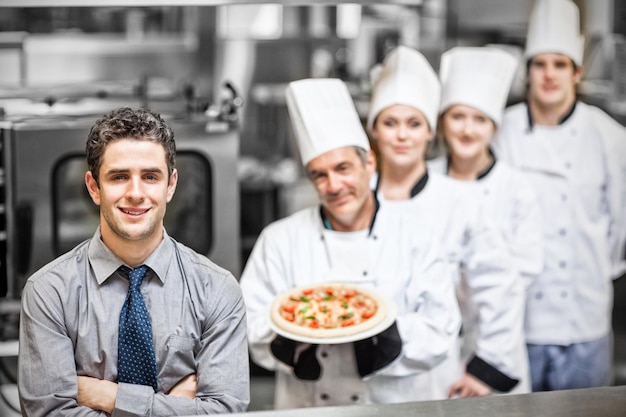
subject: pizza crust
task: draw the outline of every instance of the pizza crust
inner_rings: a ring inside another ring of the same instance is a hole
[[[275,326],[288,333],[308,338],[321,339],[351,336],[371,329],[383,322],[387,316],[388,311],[386,303],[384,299],[372,291],[357,285],[353,285],[342,283],[319,283],[304,287],[300,287],[289,290],[276,297],[272,303],[270,316]],[[330,288],[337,289],[353,289],[370,298],[377,304],[377,309],[375,314],[365,321],[345,327],[329,328],[312,328],[299,325],[285,319],[281,314],[281,307],[293,296],[300,296],[304,290],[314,288]]]

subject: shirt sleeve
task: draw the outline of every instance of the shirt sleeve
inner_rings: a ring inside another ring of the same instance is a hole
[[[626,129],[598,109],[593,108],[596,113],[596,126],[601,130],[600,134],[604,145],[606,174],[608,178],[606,192],[608,209],[610,214],[609,237],[610,253],[612,265],[612,278],[617,278],[626,273]]]
[[[24,414],[32,417],[54,415],[62,410],[63,416],[106,416],[106,413],[93,410],[91,408],[79,406],[77,402],[77,373],[75,365],[73,344],[65,329],[61,300],[53,289],[29,280],[23,289],[20,321],[19,366],[19,379],[18,384],[21,407]]]
[[[525,344],[524,326],[525,291],[523,283],[501,236],[494,224],[483,217],[480,213],[475,213],[474,220],[469,223],[471,227],[467,242],[463,265],[464,280],[468,293],[468,301],[472,310],[476,312],[475,325],[477,333],[476,350],[475,355],[484,366],[490,366],[512,379],[518,379],[522,375],[516,375],[516,353],[521,345]],[[503,381],[504,386],[512,381]]]
[[[277,240],[270,237],[270,233],[267,228],[259,236],[243,271],[240,281],[247,307],[248,329],[248,340],[251,357],[259,366],[269,370],[275,370],[278,362],[271,353],[270,344],[276,335],[269,326],[268,313],[268,307],[275,296],[285,290],[284,286],[271,279],[275,276],[280,277],[286,276],[280,257],[280,251],[271,243]]]
[[[203,322],[203,330],[200,350],[196,358],[198,384],[196,398],[190,399],[170,396],[163,393],[155,393],[151,390],[145,390],[143,386],[124,384],[119,385],[114,417],[165,415],[198,415],[239,412],[245,411],[249,402],[249,373],[248,350],[246,339],[246,311],[240,287],[234,277],[230,274],[219,277],[220,284],[205,294],[205,301],[209,307]],[[151,404],[151,410],[146,410],[145,404]]]
[[[420,373],[431,369],[443,361],[453,345],[457,342],[461,321],[460,314],[454,291],[454,281],[452,277],[452,271],[444,261],[436,243],[430,241],[428,246],[421,249],[415,248],[412,265],[411,278],[405,294],[409,308],[407,312],[398,316],[397,321],[398,330],[403,342],[403,347],[400,357],[390,366],[380,371],[378,375],[403,376]]]

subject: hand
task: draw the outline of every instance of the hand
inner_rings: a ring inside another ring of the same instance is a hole
[[[195,399],[196,395],[198,383],[196,374],[190,374],[178,382],[170,391],[168,395],[177,397],[181,397],[191,399]]]
[[[492,389],[487,385],[472,375],[466,373],[463,377],[452,385],[449,391],[448,398],[463,398],[485,396],[492,393]]]
[[[78,392],[77,401],[79,405],[88,407],[94,410],[103,411],[110,414],[113,412],[117,393],[117,384],[113,382],[85,376],[78,376],[77,379]]]

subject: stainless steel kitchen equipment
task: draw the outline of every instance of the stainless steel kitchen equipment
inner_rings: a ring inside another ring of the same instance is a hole
[[[90,127],[100,114],[72,114],[69,110],[59,113],[6,117],[0,124],[0,154],[2,181],[0,191],[0,203],[3,209],[0,213],[0,291],[0,297],[19,298],[25,280],[40,267],[93,234],[99,221],[98,207],[93,204],[85,188],[84,177],[87,168],[85,160],[85,142]],[[177,144],[177,167],[179,171],[179,183],[174,197],[167,209],[165,224],[169,234],[239,276],[240,268],[239,230],[239,198],[236,170],[236,164],[239,146],[239,134],[232,107],[226,106],[228,114],[209,117],[204,113],[174,112],[161,112],[174,131]],[[71,108],[80,109],[86,107],[79,102]]]

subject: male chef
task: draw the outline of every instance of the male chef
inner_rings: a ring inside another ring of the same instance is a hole
[[[241,277],[241,284],[247,306],[249,346],[253,360],[264,368],[276,371],[275,407],[279,409],[299,407],[402,402],[424,399],[424,379],[419,376],[444,360],[452,345],[457,342],[460,318],[449,269],[445,266],[436,242],[429,241],[413,224],[414,214],[380,206],[368,184],[375,169],[375,159],[346,85],[338,79],[306,79],[290,83],[287,89],[287,103],[302,163],[319,196],[320,204],[303,210],[269,225],[261,232]],[[270,327],[269,308],[275,297],[291,288],[323,283],[331,281],[360,285],[374,290],[398,310],[393,324],[376,336],[353,342],[336,344],[302,343],[275,333]]]
[[[581,78],[584,39],[579,32],[579,14],[577,6],[571,0],[538,0],[531,14],[525,52],[527,63],[527,100],[506,110],[496,143],[496,149],[500,157],[526,172],[538,192],[542,208],[545,249],[545,267],[528,292],[526,320],[526,332],[534,391],[553,390],[601,386],[610,384],[612,363],[611,312],[613,300],[613,278],[624,272],[624,202],[626,178],[626,130],[601,110],[577,100],[576,87]]]

